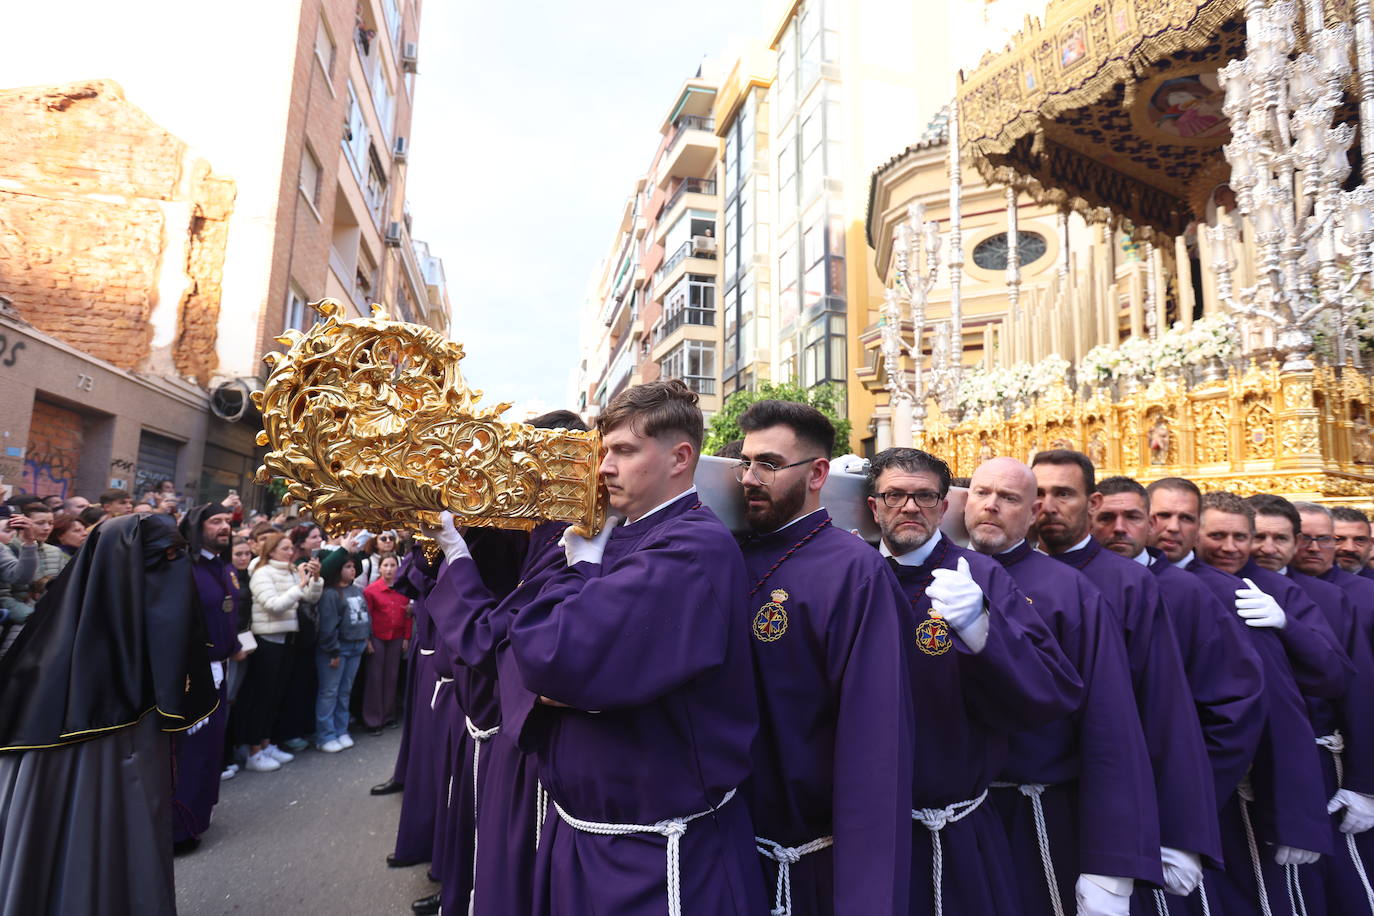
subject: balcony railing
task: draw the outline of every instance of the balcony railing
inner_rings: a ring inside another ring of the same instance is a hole
[[[684,260],[689,256],[710,259],[716,259],[714,238],[706,236],[696,236],[683,243],[658,269],[655,273],[654,281],[655,287],[667,276]]]
[[[716,379],[708,377],[688,377],[681,379],[687,387],[696,393],[702,395],[714,395],[716,392]]]
[[[670,154],[685,133],[690,130],[714,131],[714,119],[709,117],[692,115],[685,115],[678,118],[674,123],[674,132],[667,146],[667,154]]]
[[[695,178],[684,179],[667,201],[662,212],[666,214],[671,211],[675,204],[687,193],[697,193],[709,195],[716,195],[716,184],[714,180]]]
[[[666,338],[683,325],[714,326],[715,322],[715,310],[711,308],[688,307],[665,318],[656,328],[655,339],[656,343]]]

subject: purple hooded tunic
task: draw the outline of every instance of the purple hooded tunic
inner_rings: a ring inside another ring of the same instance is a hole
[[[993,796],[1002,815],[1014,855],[1023,911],[1028,916],[1052,913],[1037,834],[1033,798],[1015,786],[1044,786],[1041,801],[1061,902],[1072,911],[1076,878],[1083,873],[1132,878],[1162,884],[1157,808],[1150,760],[1137,710],[1121,621],[1088,578],[1065,564],[1037,552],[1025,542],[996,557],[1030,600],[1081,677],[1085,693],[1076,715],[1011,735],[1007,761],[998,779],[1014,786],[994,790]]]
[[[537,858],[534,914],[614,913],[618,916],[662,916],[669,901],[669,874],[675,870],[683,913],[755,914],[767,911],[751,822],[744,801],[733,796],[749,774],[758,717],[749,644],[751,622],[743,600],[748,588],[740,550],[720,520],[690,492],[647,517],[613,529],[601,564],[577,563],[546,578],[538,595],[515,612],[498,666],[504,729],[539,760],[540,776],[559,815],[550,812]],[[615,827],[618,833],[592,832],[568,824],[566,818]],[[663,824],[663,833],[623,828]],[[539,696],[564,706],[538,703]]]
[[[949,651],[937,656],[922,652],[913,642],[908,650],[910,684],[918,731],[911,793],[913,810],[950,810],[955,817],[969,808],[963,804],[980,798],[1005,766],[1010,733],[1072,717],[1084,696],[1083,682],[1029,599],[995,559],[961,548],[941,534],[922,566],[893,566],[917,620],[926,620],[932,604],[926,594],[935,569],[957,569],[960,558],[967,561],[971,576],[983,591],[988,619],[987,642],[974,654],[954,630]],[[1001,818],[989,798],[938,830],[943,862],[941,892],[945,912],[971,916],[1015,916],[1021,912],[1016,868]],[[934,913],[934,834],[922,820],[912,823],[913,838],[911,914]]]

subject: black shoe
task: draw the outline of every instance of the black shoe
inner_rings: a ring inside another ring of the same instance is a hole
[[[175,842],[173,845],[174,856],[180,856],[192,853],[201,846],[201,839],[197,837],[192,837],[187,839]]]
[[[383,727],[377,727],[369,729],[369,734],[374,737],[382,736],[383,732]]]
[[[391,794],[402,791],[404,787],[403,783],[390,778],[388,781],[371,787],[370,794],[374,796],[379,796]]]
[[[393,854],[386,855],[386,863],[388,867],[395,868],[401,868],[410,867],[421,863],[422,860],[404,860],[400,859]]]
[[[441,902],[441,896],[437,893],[431,896],[415,900],[411,905],[412,911],[417,914],[435,914],[439,913]]]
[[[385,723],[385,727],[388,729],[394,729],[399,728],[401,724],[400,720],[396,719],[393,719]]]

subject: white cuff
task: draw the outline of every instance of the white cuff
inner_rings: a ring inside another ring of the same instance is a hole
[[[979,654],[985,647],[989,636],[990,616],[985,609],[977,616],[975,620],[966,627],[955,630],[972,653]]]
[[[1128,877],[1114,876],[1108,876],[1084,873],[1081,876],[1114,895],[1120,897],[1130,896],[1133,890],[1134,879]]]

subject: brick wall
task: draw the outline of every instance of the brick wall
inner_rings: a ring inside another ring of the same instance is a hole
[[[84,440],[84,418],[77,412],[37,399],[34,403],[22,478],[22,489],[27,493],[41,496],[58,495],[65,498],[75,493]]]

